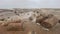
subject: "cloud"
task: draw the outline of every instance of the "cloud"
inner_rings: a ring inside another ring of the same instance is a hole
[[[60,0],[0,0],[0,8],[60,8]]]

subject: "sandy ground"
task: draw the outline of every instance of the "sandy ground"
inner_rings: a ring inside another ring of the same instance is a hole
[[[28,22],[23,25],[26,27],[24,31],[7,31],[2,27],[0,25],[0,34],[29,34],[30,31],[31,33],[32,34],[33,30],[35,34],[60,34],[60,24],[59,24],[54,28],[53,28],[49,31],[47,31],[43,29],[41,29],[43,28],[35,23],[32,23]]]

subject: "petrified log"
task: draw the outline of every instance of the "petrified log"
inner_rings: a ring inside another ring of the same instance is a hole
[[[5,26],[7,26],[11,23],[22,23],[20,18],[17,16],[12,16],[14,17],[10,17],[7,19],[5,21],[2,25]]]
[[[7,30],[10,31],[20,31],[24,30],[23,27],[23,22],[21,22],[20,18],[18,16],[14,16],[12,17],[11,17],[5,21],[6,22],[1,25]]]
[[[54,16],[53,15],[49,15],[48,14],[47,19],[43,20],[40,24],[45,27],[47,28],[51,28],[57,24],[58,23],[58,19]]]
[[[23,28],[23,24],[21,23],[10,23],[9,25],[4,28],[8,31],[23,31],[24,29]]]
[[[7,22],[16,23],[20,23],[21,21],[20,17],[18,16],[14,16],[10,17],[8,20],[7,18]]]
[[[42,18],[37,19],[37,22],[41,24],[43,27],[47,28],[51,28],[57,24],[58,22],[58,20],[54,15],[50,14],[48,16],[44,17],[41,19]]]
[[[43,15],[39,15],[38,17],[37,15],[36,23],[40,23],[44,18]]]
[[[39,15],[38,15],[36,19],[36,23],[39,23],[48,18],[48,15],[41,14]]]

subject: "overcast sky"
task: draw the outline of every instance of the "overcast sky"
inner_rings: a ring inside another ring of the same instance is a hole
[[[0,0],[0,8],[60,8],[60,0]]]

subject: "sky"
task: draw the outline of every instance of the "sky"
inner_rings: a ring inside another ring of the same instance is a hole
[[[60,8],[60,0],[0,0],[0,8]]]

